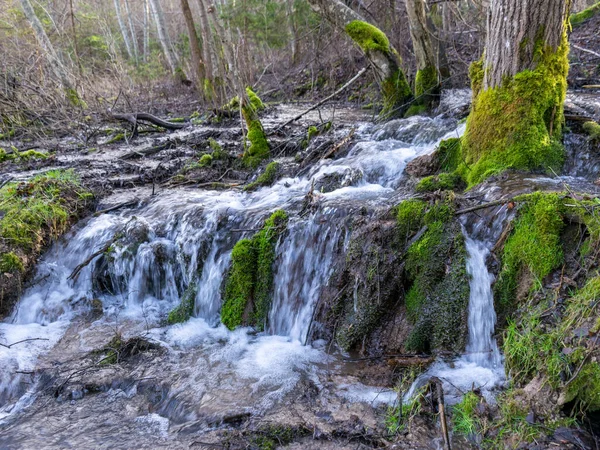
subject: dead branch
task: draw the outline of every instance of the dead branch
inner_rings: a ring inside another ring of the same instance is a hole
[[[331,95],[327,97],[318,103],[291,119],[286,122],[282,125],[275,129],[271,134],[298,120],[305,115],[312,111],[316,109],[325,103],[338,95],[349,87],[367,71],[367,68],[362,68],[354,77],[343,86]]]
[[[128,113],[130,114],[113,113],[109,111],[110,116],[117,120],[125,121],[131,123],[135,128],[140,121],[152,123],[151,124],[172,130],[176,130],[184,128],[189,125],[185,123],[175,123],[164,120],[157,117],[151,114],[147,113]]]
[[[79,275],[82,269],[89,265],[92,260],[98,256],[106,252],[110,247],[117,239],[119,235],[115,235],[115,236],[101,248],[88,257],[87,259],[76,267],[67,279],[75,281]]]
[[[506,199],[494,201],[475,206],[463,209],[455,212],[455,215],[460,215],[479,210],[497,206],[502,205],[513,202],[515,202],[514,198]]]
[[[13,346],[24,342],[33,341],[37,341],[42,340],[47,341],[50,339],[44,338],[27,338],[29,339],[24,339],[13,343],[11,344],[4,344],[0,343],[0,346],[10,349]]]
[[[136,198],[135,199],[121,203],[105,209],[97,211],[92,215],[95,217],[97,217],[103,214],[125,207],[132,206],[138,203],[140,199]]]

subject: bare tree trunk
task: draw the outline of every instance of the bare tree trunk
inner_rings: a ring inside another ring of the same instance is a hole
[[[73,0],[69,0],[70,15],[71,27],[73,43],[74,54],[80,77],[83,75],[83,71],[80,59],[79,57],[78,42],[75,24],[74,12],[73,5]]]
[[[202,36],[206,74],[206,79],[204,92],[205,96],[211,98],[214,94],[214,85],[215,81],[218,77],[218,73],[216,70],[218,63],[217,55],[215,50],[213,37],[208,18],[207,9],[204,0],[198,0],[200,15],[201,34]]]
[[[382,31],[365,21],[364,18],[347,6],[341,0],[308,0],[313,9],[337,28],[345,31],[361,48],[372,66],[382,94],[384,103],[382,114],[384,116],[404,114],[412,97],[412,93],[401,67],[401,61],[398,53],[390,44],[388,39]]]
[[[138,43],[133,22],[128,0],[124,0],[125,10],[128,22],[130,34],[131,34],[132,45],[135,61],[137,64],[139,57],[139,52]]]
[[[429,105],[436,97],[439,92],[438,72],[435,53],[431,38],[431,31],[428,27],[427,22],[426,6],[424,0],[406,0],[406,7],[409,23],[409,28],[412,40],[417,66],[417,71],[415,79],[415,96],[420,104]]]
[[[181,6],[186,24],[190,46],[193,75],[197,85],[201,88],[205,77],[205,70],[204,63],[202,60],[202,54],[191,10],[189,5],[188,0],[181,0]]]
[[[156,26],[159,39],[164,54],[172,73],[175,75],[180,69],[178,61],[172,47],[170,39],[165,22],[163,12],[160,6],[159,0],[149,0],[150,6],[155,24]]]
[[[114,0],[114,4],[116,16],[124,43],[126,48],[127,54],[129,59],[134,59],[134,57],[129,37],[128,32],[123,19],[121,10],[119,0]]]
[[[537,170],[560,166],[564,155],[561,140],[564,119],[563,106],[566,93],[566,78],[568,71],[568,44],[566,27],[570,0],[495,0],[492,4],[488,16],[488,33],[483,60],[472,65],[471,72],[474,100],[465,135],[462,142],[464,160],[468,166],[463,172],[468,182],[474,184],[491,175],[508,169]]]
[[[296,64],[298,48],[297,47],[297,30],[296,25],[294,19],[294,9],[293,0],[286,0],[285,4],[286,6],[286,17],[288,25],[288,30],[290,34],[290,40],[291,58],[292,64]]]
[[[62,86],[71,102],[78,105],[81,101],[70,79],[68,72],[55,49],[44,30],[43,25],[35,14],[34,10],[29,0],[20,0],[23,11],[33,30],[37,41],[43,51],[52,70]]]
[[[150,22],[149,19],[150,13],[149,0],[144,0],[144,19],[143,24],[144,28],[143,37],[143,62],[146,63],[148,59],[149,47]]]

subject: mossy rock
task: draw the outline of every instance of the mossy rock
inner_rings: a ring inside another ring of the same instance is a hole
[[[197,287],[195,283],[191,283],[188,287],[182,296],[180,304],[169,313],[167,319],[167,324],[172,325],[178,323],[182,323],[186,321],[193,316],[195,307],[195,299],[197,291]]]
[[[260,174],[254,182],[250,183],[244,187],[244,191],[253,191],[261,187],[267,186],[271,186],[275,181],[279,172],[280,168],[280,163],[273,161],[266,166],[264,171]]]
[[[454,190],[459,188],[464,185],[461,176],[456,173],[441,173],[438,175],[425,177],[416,185],[415,190],[420,193],[427,192],[432,192],[440,190]]]
[[[280,210],[272,214],[265,222],[263,228],[250,239],[243,239],[237,242],[232,251],[232,264],[225,281],[224,300],[221,312],[221,321],[230,329],[245,325],[250,325],[262,331],[265,327],[272,299],[273,273],[273,266],[275,258],[275,247],[280,236],[284,231],[287,225],[288,217],[284,211]]]
[[[25,268],[21,258],[11,251],[6,253],[0,254],[0,273],[7,273],[24,272]]]
[[[585,122],[583,125],[583,130],[589,135],[591,140],[600,140],[600,124],[591,121],[589,122]]]

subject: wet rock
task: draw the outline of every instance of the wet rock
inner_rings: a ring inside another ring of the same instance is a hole
[[[439,153],[437,151],[430,154],[420,156],[415,158],[408,163],[404,171],[409,175],[415,177],[421,177],[430,176],[436,174],[440,169]]]
[[[343,187],[354,186],[358,184],[363,179],[363,174],[361,170],[348,168],[343,172],[335,172],[326,174],[317,180],[315,184],[315,190],[322,193],[326,193],[334,191]]]

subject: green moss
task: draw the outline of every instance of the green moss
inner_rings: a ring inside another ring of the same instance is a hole
[[[24,162],[32,160],[41,159],[46,159],[47,155],[43,153],[33,150],[29,150],[20,152],[14,147],[12,147],[12,152],[8,152],[4,149],[0,147],[0,163],[7,161],[17,161]]]
[[[315,126],[311,126],[308,128],[307,135],[307,141],[309,142],[320,133],[317,127]]]
[[[471,81],[472,95],[474,102],[482,89],[485,76],[484,65],[483,59],[476,61],[472,62],[469,67],[469,77]]]
[[[445,349],[461,351],[464,345],[466,324],[466,308],[468,304],[469,292],[468,277],[466,271],[466,252],[460,226],[452,220],[453,214],[452,208],[443,202],[431,207],[423,219],[428,228],[424,235],[408,249],[406,256],[406,268],[411,287],[406,301],[410,316],[413,320],[414,327],[406,343],[406,349],[416,351],[428,351],[432,349]]]
[[[416,186],[415,188],[417,192],[431,192],[439,190],[453,190],[460,186],[462,182],[460,175],[453,173],[441,173],[441,174],[423,178]]]
[[[250,183],[244,187],[244,191],[252,191],[264,186],[271,186],[276,179],[279,171],[280,165],[278,162],[273,161],[266,166],[264,172],[260,174],[254,182]]]
[[[381,81],[381,89],[383,100],[383,108],[381,114],[384,118],[394,113],[403,113],[405,104],[412,98],[412,92],[404,74],[400,67],[400,57],[390,46],[387,36],[378,28],[368,23],[361,21],[353,21],[346,25],[346,32],[350,37],[363,51],[368,56],[376,52],[382,53],[388,60],[390,64],[390,76]]]
[[[505,309],[514,303],[519,275],[525,270],[533,276],[539,284],[543,278],[562,263],[563,255],[560,240],[560,234],[564,226],[563,218],[564,208],[562,200],[558,194],[547,194],[538,192],[519,198],[521,205],[514,226],[513,232],[507,240],[502,255],[502,267],[495,288],[495,298],[501,309]]]
[[[180,304],[169,313],[167,319],[167,323],[170,325],[178,323],[182,323],[186,321],[193,316],[194,312],[195,304],[195,299],[197,291],[197,287],[195,283],[191,283],[186,290],[182,296]]]
[[[221,312],[221,320],[230,330],[242,325],[252,325],[261,331],[265,325],[270,307],[273,278],[273,265],[275,257],[275,248],[277,241],[287,224],[287,215],[284,211],[280,210],[272,214],[266,221],[262,229],[250,239],[241,239],[234,247],[232,253],[232,264],[225,284],[224,301]]]
[[[583,128],[585,132],[589,135],[592,140],[600,140],[600,124],[591,121],[583,124]]]
[[[381,91],[383,99],[383,108],[380,114],[384,119],[394,114],[401,114],[413,96],[411,89],[407,81],[404,73],[400,68],[396,68],[389,77],[383,80],[381,84]]]
[[[481,427],[481,423],[477,413],[477,407],[481,401],[480,397],[471,391],[466,393],[460,403],[456,404],[452,409],[452,420],[454,427],[454,432],[467,436],[472,436],[479,432]]]
[[[396,211],[397,231],[402,243],[406,243],[409,239],[423,227],[424,223],[424,218],[427,206],[427,204],[423,201],[415,199],[409,199],[399,204]]]
[[[47,237],[56,237],[65,232],[72,217],[85,205],[91,194],[80,186],[79,181],[72,171],[52,171],[35,177],[30,182],[10,183],[0,190],[0,210],[3,214],[0,220],[0,236],[6,240],[12,248],[21,248],[24,252],[38,251]]]
[[[509,169],[528,170],[546,170],[560,167],[563,161],[564,155],[561,139],[564,120],[563,105],[566,94],[566,77],[568,70],[568,45],[566,32],[558,49],[540,47],[536,49],[537,67],[533,70],[526,70],[519,73],[511,79],[506,79],[502,86],[483,90],[480,84],[483,79],[483,70],[478,64],[472,67],[474,92],[478,92],[474,100],[472,110],[467,121],[467,127],[462,143],[463,158],[466,164],[458,169],[470,187],[489,177]]]
[[[213,159],[212,155],[210,154],[205,154],[200,157],[198,164],[199,167],[208,167],[212,165]]]
[[[246,122],[248,130],[247,138],[249,145],[244,153],[243,158],[244,163],[249,167],[254,168],[258,167],[261,161],[269,157],[270,153],[269,145],[264,130],[257,113],[262,103],[255,94],[254,97],[250,97],[250,103],[242,106],[242,113]]]
[[[440,162],[440,169],[444,172],[453,172],[462,164],[461,147],[461,142],[460,138],[452,138],[441,141],[438,147],[438,159]]]
[[[589,411],[596,411],[600,410],[600,365],[596,362],[586,362],[566,390],[566,400],[571,401],[576,400],[581,409]]]
[[[104,144],[113,144],[125,140],[125,136],[124,133],[119,133],[115,135]]]
[[[265,107],[262,101],[258,95],[249,87],[247,87],[246,90],[250,103],[250,104],[255,111],[260,111],[264,109],[265,109]]]
[[[414,116],[423,114],[428,110],[428,106],[423,104],[412,104],[408,109],[405,114],[404,117],[406,118]]]
[[[439,86],[437,69],[434,67],[429,67],[417,71],[415,79],[415,95],[416,101],[427,106],[437,93]]]
[[[375,51],[386,53],[390,51],[390,44],[386,35],[376,27],[366,22],[356,20],[351,22],[346,25],[345,30],[352,40],[358,44],[364,52]]]
[[[7,273],[24,272],[24,267],[23,263],[19,257],[13,252],[6,253],[0,254],[0,273]]]
[[[578,13],[570,15],[570,23],[573,28],[577,27],[597,14],[600,13],[600,2]]]

